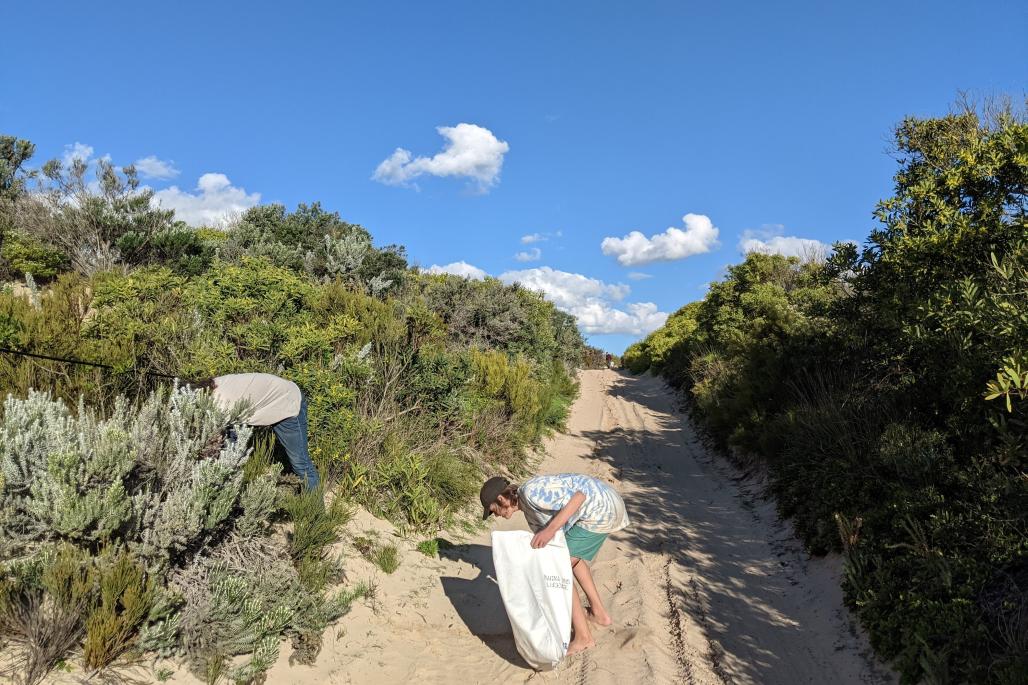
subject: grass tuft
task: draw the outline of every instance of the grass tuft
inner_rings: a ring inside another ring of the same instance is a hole
[[[313,590],[322,591],[337,574],[338,563],[327,556],[327,548],[339,541],[339,530],[352,518],[352,509],[342,498],[336,497],[325,507],[323,490],[319,488],[287,496],[282,504],[293,523],[293,530],[288,537],[290,555],[305,586]]]
[[[391,574],[397,570],[400,564],[397,548],[393,545],[383,545],[376,540],[369,536],[359,536],[353,539],[353,544],[363,557],[377,566],[387,574]]]

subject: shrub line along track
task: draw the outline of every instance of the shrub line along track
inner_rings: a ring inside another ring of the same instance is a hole
[[[400,569],[394,574],[374,576],[378,591],[374,607],[360,606],[326,634],[323,651],[314,667],[289,667],[287,649],[269,674],[268,685],[292,683],[359,683],[366,685],[407,682],[412,677],[427,683],[551,683],[563,685],[652,684],[728,685],[885,684],[897,682],[894,675],[874,660],[869,647],[842,603],[838,559],[810,559],[759,489],[706,449],[676,405],[676,397],[657,379],[601,370],[581,373],[581,393],[572,410],[567,432],[548,439],[539,472],[581,472],[610,480],[624,496],[634,525],[610,537],[593,565],[595,581],[616,623],[612,628],[593,628],[598,647],[565,661],[556,671],[535,674],[519,659],[494,581],[488,530],[481,531],[433,560],[402,544]],[[347,575],[357,580],[377,572],[347,551]],[[391,526],[361,512],[355,526],[378,527],[380,535],[390,534]],[[499,529],[525,528],[522,516],[490,524]]]

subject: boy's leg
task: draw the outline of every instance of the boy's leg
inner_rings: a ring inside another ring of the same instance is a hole
[[[572,563],[573,572],[575,577],[585,594],[590,604],[589,617],[598,624],[602,626],[608,626],[612,624],[612,620],[606,611],[600,598],[588,565],[584,559],[575,559]]]
[[[573,603],[572,608],[572,619],[573,637],[568,647],[567,656],[583,651],[595,645],[588,623],[587,617],[577,590],[572,586]],[[578,559],[572,557],[572,565],[574,566]]]
[[[305,487],[312,489],[317,488],[320,481],[318,472],[310,457],[307,432],[307,401],[306,396],[302,395],[300,412],[297,416],[288,418],[271,426],[279,442],[283,445],[291,464],[292,470],[303,480]]]

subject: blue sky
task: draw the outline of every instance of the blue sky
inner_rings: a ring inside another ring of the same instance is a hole
[[[71,149],[124,164],[152,156],[150,186],[168,191],[161,196],[188,216],[203,217],[258,201],[294,204],[314,200],[371,230],[378,242],[406,244],[411,260],[426,267],[460,262],[541,288],[581,317],[592,341],[616,352],[684,303],[701,298],[706,284],[739,258],[741,240],[761,240],[768,249],[796,249],[796,238],[821,241],[865,239],[876,200],[889,195],[895,163],[888,155],[890,128],[904,116],[945,114],[962,89],[978,95],[1008,94],[1023,101],[1028,71],[1028,12],[1020,2],[897,2],[477,2],[14,3],[4,9],[6,29],[0,50],[0,131],[35,141],[39,163]],[[371,178],[398,147],[410,153],[382,172]],[[522,244],[533,233],[548,239]]]

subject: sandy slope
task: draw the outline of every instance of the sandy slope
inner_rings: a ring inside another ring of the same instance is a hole
[[[785,525],[778,523],[771,505],[756,494],[759,488],[746,482],[702,446],[659,379],[635,378],[608,371],[583,372],[582,392],[573,409],[567,433],[548,440],[540,472],[580,471],[608,479],[622,492],[635,524],[610,538],[593,565],[595,578],[616,622],[612,629],[596,629],[597,647],[562,664],[555,672],[535,674],[519,660],[492,576],[489,531],[483,529],[436,560],[413,551],[413,542],[393,538],[391,526],[362,513],[355,524],[355,535],[367,529],[401,547],[403,558],[399,571],[386,576],[345,548],[350,579],[372,579],[379,589],[374,604],[360,606],[325,634],[325,645],[315,667],[289,666],[287,645],[268,679],[269,685],[300,683],[402,683],[413,677],[425,683],[616,683],[638,685],[653,683],[761,683],[791,685],[802,683],[893,683],[894,677],[870,658],[869,649],[842,604],[836,561],[808,559]],[[492,524],[504,528],[525,527],[522,516]],[[173,682],[193,682],[181,668]]]

